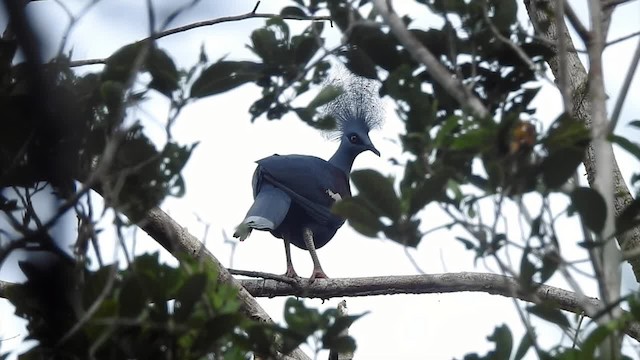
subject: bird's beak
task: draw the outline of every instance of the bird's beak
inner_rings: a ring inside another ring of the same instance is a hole
[[[367,150],[369,150],[375,154],[379,157],[381,156],[380,152],[379,151],[373,144],[369,144],[367,147]]]

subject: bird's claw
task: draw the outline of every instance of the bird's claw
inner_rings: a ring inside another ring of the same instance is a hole
[[[284,275],[284,276],[292,278],[294,278],[294,279],[299,277],[293,267],[290,267],[288,266],[286,271]]]
[[[317,279],[320,278],[325,279],[329,279],[329,278],[324,272],[322,269],[323,268],[314,268],[313,272],[309,280],[309,282],[310,284],[314,282],[316,278]]]

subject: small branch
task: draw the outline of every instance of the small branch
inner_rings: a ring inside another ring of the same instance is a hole
[[[215,25],[222,23],[238,21],[255,18],[269,18],[280,17],[286,20],[313,21],[331,21],[331,16],[308,16],[282,15],[270,13],[261,13],[249,12],[244,14],[224,17],[203,21],[197,22],[159,32],[139,41],[156,40],[168,36],[198,28]],[[104,64],[107,59],[91,59],[87,60],[71,61],[69,64],[70,67],[74,67],[98,64]]]
[[[285,283],[296,287],[300,288],[301,285],[299,279],[293,278],[283,275],[279,275],[270,273],[262,272],[251,271],[234,269],[227,269],[230,274],[256,278],[262,278],[266,280],[272,280]]]
[[[613,132],[619,119],[620,114],[629,89],[631,84],[640,59],[640,36],[638,39],[638,43],[625,78],[622,86],[618,95],[611,117],[609,126],[610,132]]]
[[[385,23],[389,26],[392,33],[396,36],[398,40],[412,56],[415,60],[425,65],[428,73],[464,108],[468,108],[473,115],[480,117],[485,117],[490,114],[481,101],[466,88],[460,79],[455,78],[451,74],[428,49],[409,32],[401,18],[394,12],[390,9],[389,0],[374,0],[373,3],[376,10],[383,18]]]
[[[570,23],[585,44],[588,44],[591,38],[591,35],[589,31],[584,25],[568,2],[568,1],[564,0],[563,2],[565,14]]]
[[[546,285],[541,285],[532,292],[525,291],[521,288],[517,279],[511,277],[494,274],[461,272],[457,273],[399,276],[384,276],[359,278],[329,279],[320,279],[311,284],[305,283],[300,290],[286,284],[272,280],[239,280],[245,289],[255,297],[293,296],[326,299],[338,297],[352,297],[399,294],[417,294],[479,292],[515,298],[538,304],[542,303],[551,304],[560,309],[581,315],[584,311],[580,300],[573,292]],[[625,333],[640,341],[640,323],[631,323]],[[605,305],[596,298],[585,298],[593,308],[601,308]]]
[[[640,31],[637,31],[626,35],[619,38],[606,43],[606,47],[625,41],[629,39],[640,35]]]

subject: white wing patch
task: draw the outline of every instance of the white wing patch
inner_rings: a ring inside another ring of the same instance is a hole
[[[335,193],[329,189],[327,189],[326,192],[333,200],[337,202],[338,201],[342,200],[342,198],[340,194],[339,193]]]

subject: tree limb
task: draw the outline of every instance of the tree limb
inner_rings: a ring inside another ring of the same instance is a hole
[[[544,303],[569,312],[580,314],[584,313],[584,303],[573,292],[550,286],[541,284],[533,291],[525,291],[520,285],[518,279],[497,274],[460,272],[462,273],[452,273],[398,276],[387,276],[337,279],[324,279],[311,284],[305,283],[299,288],[273,280],[257,279],[244,279],[240,281],[246,290],[255,297],[295,296],[300,297],[326,299],[338,297],[351,297],[380,295],[403,294],[455,293],[464,292],[480,292],[514,298],[538,304]],[[640,324],[634,322],[628,326],[626,333],[633,338],[640,341]],[[595,308],[603,308],[604,304],[596,298],[585,298],[589,305]]]
[[[251,294],[245,290],[241,283],[233,277],[212,253],[206,248],[202,242],[192,235],[162,210],[158,208],[153,208],[147,214],[144,220],[139,225],[144,231],[172,254],[175,255],[182,253],[188,254],[194,257],[210,261],[216,268],[218,272],[218,281],[232,286],[237,289],[242,311],[251,318],[259,321],[271,323],[273,321],[270,316],[266,313]],[[308,356],[299,349],[296,349],[286,358],[291,359],[299,359],[310,360]]]
[[[318,280],[311,284],[303,282],[295,286],[269,279],[244,279],[240,280],[232,279],[233,283],[241,285],[246,296],[263,297],[290,296],[327,299],[338,297],[351,297],[402,294],[422,294],[472,292],[480,292],[514,298],[535,303],[552,304],[559,309],[578,314],[585,314],[585,304],[595,308],[602,308],[603,304],[600,300],[593,298],[579,299],[577,295],[570,291],[547,285],[540,285],[533,291],[524,291],[516,278],[495,274],[462,272],[453,273],[395,276],[386,276],[357,278],[327,279]],[[633,338],[640,341],[640,324],[631,322],[625,332]],[[6,297],[6,290],[15,284],[0,281],[0,297]]]
[[[403,21],[390,7],[388,0],[374,0],[373,3],[375,8],[384,20],[398,40],[413,57],[418,62],[425,65],[427,71],[463,108],[467,108],[473,115],[480,117],[486,117],[489,113],[483,103],[465,87],[461,80],[454,77],[422,43],[415,38],[407,29]]]
[[[261,13],[249,12],[244,14],[217,18],[214,19],[197,22],[158,32],[149,37],[140,40],[141,42],[149,40],[156,40],[168,36],[202,27],[210,26],[222,23],[238,21],[255,18],[268,18],[280,17],[285,20],[316,21],[331,21],[331,16],[307,16],[283,15],[267,13]],[[103,64],[108,60],[104,58],[102,59],[92,59],[72,61],[68,62],[70,67],[75,67],[88,65]]]
[[[588,79],[587,73],[577,54],[569,51],[566,55],[570,91],[574,94],[572,108],[573,116],[585,123],[587,127],[592,128],[592,113],[593,109],[591,101],[587,95]],[[557,44],[561,32],[567,44],[565,48],[574,48],[569,32],[564,22],[556,24],[549,16],[553,9],[547,8],[551,5],[547,1],[529,0],[523,0],[537,33],[551,43]],[[617,216],[634,200],[623,178],[614,156],[611,164],[613,176],[615,216]],[[627,252],[640,247],[640,227],[636,227],[616,237],[623,252]],[[593,147],[589,146],[583,161],[587,174],[589,185],[593,187],[596,174],[596,157]],[[557,52],[558,48],[552,46],[552,50],[557,53],[552,57],[547,61],[556,79],[561,78],[560,56]],[[640,258],[628,259],[637,281],[640,282]]]

